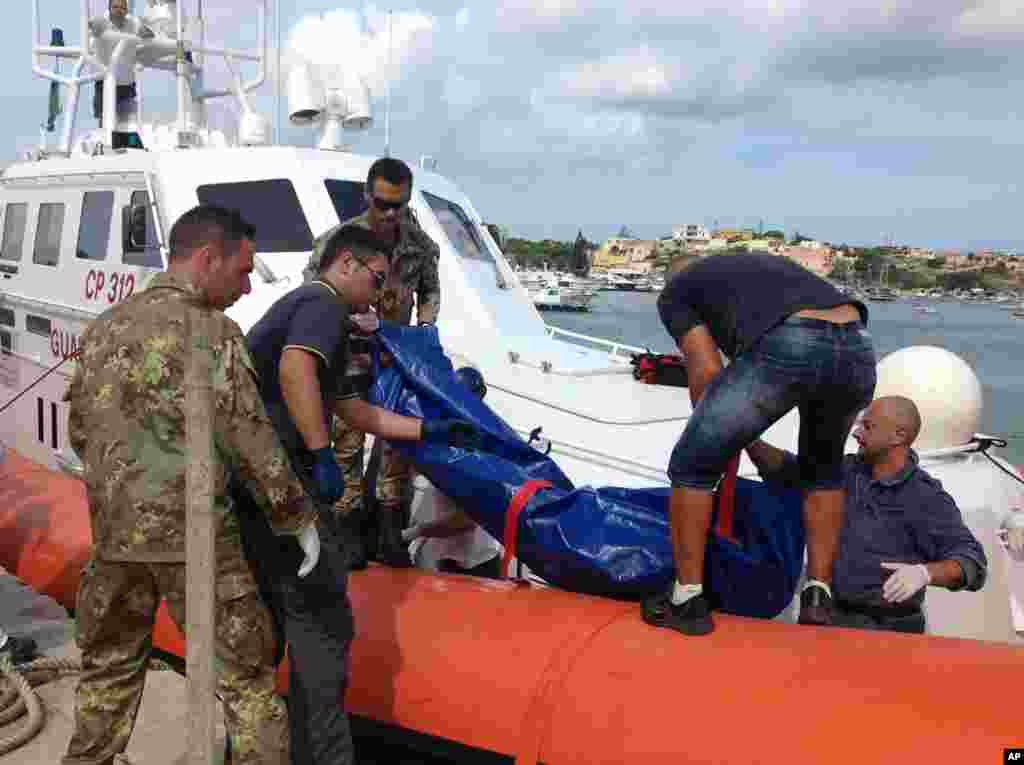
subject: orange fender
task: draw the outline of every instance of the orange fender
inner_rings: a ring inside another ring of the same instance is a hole
[[[1018,696],[1024,681],[1024,652],[1019,647],[978,641],[804,626],[716,614],[717,631],[697,639],[642,624],[637,604],[511,583],[374,566],[349,578],[357,633],[352,649],[352,677],[345,705],[354,714],[515,757],[518,765],[563,764],[780,762],[790,765],[1002,762],[1003,748],[1024,745],[1024,722]],[[0,493],[0,560],[32,586],[68,604],[69,572],[76,573],[90,546],[84,496],[79,483],[24,462],[9,452]],[[181,656],[185,644],[163,609],[156,630],[156,644]]]

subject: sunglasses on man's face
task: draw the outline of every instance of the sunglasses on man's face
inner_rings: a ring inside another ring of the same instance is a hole
[[[369,197],[371,204],[378,209],[383,211],[387,211],[391,210],[396,211],[400,210],[408,204],[408,199],[397,201],[389,201],[381,199],[370,193]]]
[[[378,291],[383,290],[387,279],[387,275],[386,272],[371,268],[367,262],[354,254],[352,254],[353,259],[368,270],[373,275],[375,286]]]

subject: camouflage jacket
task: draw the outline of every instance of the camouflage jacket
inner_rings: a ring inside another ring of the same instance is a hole
[[[441,299],[438,271],[439,247],[422,229],[407,207],[400,216],[398,240],[392,251],[391,262],[388,279],[377,306],[378,317],[382,320],[396,322],[406,325],[411,322],[415,295],[417,322],[435,323],[439,314]],[[310,260],[304,272],[307,281],[315,278],[324,245],[340,225],[357,225],[370,229],[367,212],[328,230],[315,240]]]
[[[93,321],[82,335],[82,353],[68,392],[70,443],[83,462],[96,556],[109,561],[181,562],[185,560],[186,511],[185,390],[186,341],[184,315],[191,311],[195,324],[203,313],[213,336],[208,337],[214,388],[214,509],[219,515],[217,542],[218,557],[241,554],[238,521],[230,509],[226,486],[229,470],[234,470],[253,495],[277,533],[295,532],[313,519],[312,509],[267,416],[257,388],[254,368],[238,325],[219,311],[207,308],[186,277],[162,272],[152,279],[147,289],[118,304]]]

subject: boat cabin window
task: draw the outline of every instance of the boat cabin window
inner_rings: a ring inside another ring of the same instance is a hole
[[[63,226],[65,206],[63,203],[40,203],[39,208],[33,260],[36,265],[57,266],[59,259],[61,238]]]
[[[458,205],[424,191],[423,196],[443,229],[449,241],[460,257],[494,263],[494,257],[484,242],[474,223]]]
[[[353,181],[344,181],[332,179],[325,179],[324,183],[340,223],[363,214],[369,208],[364,193],[365,183]]]
[[[123,209],[122,227],[124,228],[122,262],[126,265],[139,266],[158,269],[162,269],[163,265],[148,191],[133,191],[130,201],[130,206]]]
[[[28,332],[49,338],[51,334],[51,322],[47,318],[29,314],[26,317],[26,328]]]
[[[106,258],[109,243],[114,199],[114,191],[97,191],[95,192],[85,192],[83,201],[76,254],[78,258],[93,260],[102,260]]]
[[[256,252],[268,253],[306,251],[311,250],[313,238],[309,225],[291,181],[283,178],[257,181],[201,185],[197,188],[197,195],[201,203],[237,209],[245,219],[256,227]]]
[[[15,325],[15,315],[12,309],[4,308],[0,308],[0,325],[4,325],[14,327]]]
[[[27,216],[27,203],[7,203],[5,213],[4,228],[2,248],[0,248],[0,258],[17,261],[21,260]]]
[[[13,348],[12,336],[10,332],[4,330],[0,330],[0,351],[4,355],[12,354]],[[0,377],[0,381],[5,378]]]

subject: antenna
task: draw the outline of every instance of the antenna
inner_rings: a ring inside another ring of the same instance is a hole
[[[388,10],[388,49],[386,83],[386,101],[385,124],[385,142],[384,157],[390,156],[390,121],[391,99],[392,39],[392,9]]]
[[[275,21],[277,84],[275,102],[274,129],[274,144],[282,144],[281,128],[280,124],[282,88],[281,86],[282,78],[282,55],[281,42],[282,38],[281,15],[281,0],[275,0]]]

